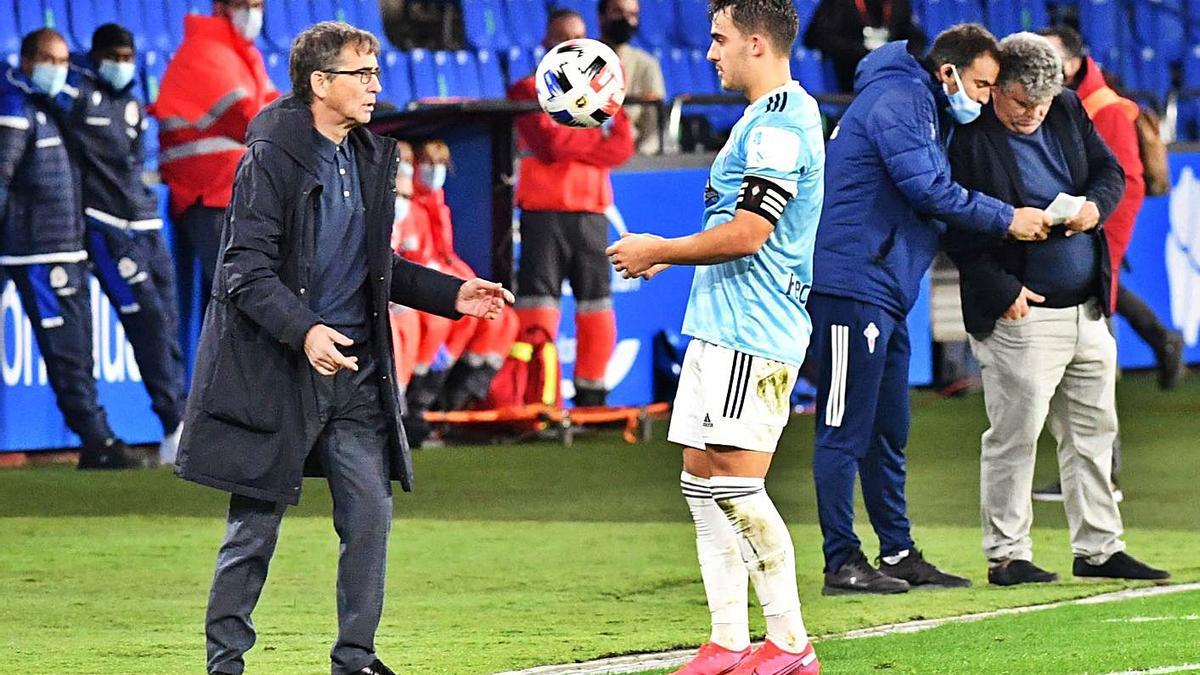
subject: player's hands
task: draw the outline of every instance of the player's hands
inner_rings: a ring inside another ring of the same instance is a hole
[[[1070,236],[1077,232],[1084,232],[1093,229],[1098,225],[1100,218],[1100,214],[1095,203],[1089,200],[1084,203],[1079,212],[1069,219],[1064,223],[1067,229],[1066,236]]]
[[[1030,310],[1030,303],[1040,303],[1045,301],[1044,297],[1024,287],[1022,287],[1018,296],[1012,304],[1003,314],[1003,318],[1010,320],[1018,320],[1023,318],[1029,314]]]
[[[623,233],[620,239],[606,249],[606,254],[617,271],[622,273],[623,277],[627,279],[640,277],[649,272],[658,265],[657,256],[657,248],[662,237],[650,234],[641,234]],[[651,277],[661,271],[660,269],[651,273]]]
[[[464,283],[459,289],[455,304],[456,311],[467,316],[491,320],[498,319],[506,303],[511,304],[516,301],[513,294],[497,282],[493,282],[478,278],[474,278]]]
[[[305,337],[304,346],[305,353],[310,363],[315,370],[322,375],[333,375],[342,368],[347,368],[353,371],[358,371],[357,357],[348,357],[344,355],[337,349],[337,345],[346,346],[354,345],[354,341],[334,329],[322,324],[318,324],[310,328]]]
[[[1038,241],[1047,239],[1053,220],[1041,209],[1029,207],[1014,208],[1014,215],[1009,227],[1008,231],[1014,238],[1024,241]]]
[[[653,278],[663,271],[670,268],[671,264],[661,263],[653,266],[638,276],[640,278],[647,281]]]

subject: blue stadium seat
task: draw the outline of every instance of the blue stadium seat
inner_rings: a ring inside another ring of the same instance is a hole
[[[142,133],[143,150],[145,161],[145,170],[150,171],[157,171],[159,163],[160,144],[158,136],[159,128],[157,121],[152,115],[146,115],[146,128]]]
[[[1148,46],[1140,49],[1136,56],[1135,65],[1136,79],[1134,83],[1134,88],[1149,92],[1155,96],[1158,104],[1164,103],[1171,86],[1171,69],[1163,53],[1156,49]]]
[[[512,45],[523,47],[531,47],[540,44],[545,32],[547,14],[545,0],[505,0],[506,16],[510,39]]]
[[[338,0],[345,10],[348,17],[353,16],[356,22],[356,26],[375,35],[382,41],[386,42],[388,38],[384,25],[379,0]],[[314,0],[319,3],[324,0]]]
[[[190,14],[206,13],[210,10],[201,6],[200,0],[141,0],[144,9],[147,13],[156,12],[162,12],[167,28],[174,37],[174,44],[177,45],[182,42],[184,33],[184,17]]]
[[[380,60],[383,90],[381,94],[382,99],[390,102],[402,109],[414,98],[412,84],[409,59],[407,54],[388,49],[383,54]]]
[[[54,28],[64,35],[72,51],[78,51],[83,49],[90,43],[90,32],[82,40],[73,30],[70,19],[71,11],[69,0],[41,0],[43,20],[44,25]],[[36,6],[38,4],[37,0],[25,0],[24,2],[18,1],[18,6],[27,2]]]
[[[1121,5],[1115,0],[1081,0],[1079,7],[1079,28],[1083,39],[1094,55],[1114,69],[1119,65],[1115,60],[1120,58],[1121,50],[1125,45],[1122,35],[1128,24],[1124,19]]]
[[[510,43],[508,35],[506,11],[499,0],[467,0],[461,3],[465,33],[468,44],[478,49],[495,49]]]
[[[325,21],[340,21],[353,25],[357,24],[357,14],[354,6],[344,6],[335,0],[312,0],[308,8],[308,18],[314,23]],[[304,25],[294,24],[298,30],[303,30]]]
[[[286,53],[290,51],[291,43],[298,31],[292,20],[292,13],[288,11],[271,10],[274,8],[267,8],[264,14],[264,24],[261,39],[265,44],[265,49]],[[305,12],[305,17],[309,13]]]
[[[162,11],[148,12],[143,11],[141,0],[117,0],[114,4],[117,22],[129,29],[134,36],[136,49],[141,50],[151,49],[168,52],[173,50],[176,44],[172,33],[168,30],[165,15]]]
[[[89,49],[92,35],[96,28],[103,24],[110,23],[121,23],[122,19],[114,0],[70,0],[70,18],[72,30],[82,49]],[[132,32],[137,34],[136,26],[125,25]]]
[[[1195,89],[1200,90],[1200,44],[1196,44],[1187,52],[1183,61],[1183,71],[1182,69],[1183,80],[1182,84],[1184,89]]]
[[[288,53],[284,52],[266,51],[263,54],[264,63],[268,77],[278,90],[282,93],[286,93],[292,90],[290,79],[289,70]]]
[[[1035,31],[1050,24],[1045,3],[1040,0],[990,0],[985,3],[986,7],[985,22],[989,29],[999,38],[1020,31]]]
[[[1134,24],[1138,44],[1153,46],[1165,61],[1175,61],[1182,58],[1188,47],[1186,34],[1187,16],[1182,0],[1134,0]]]
[[[805,32],[812,17],[821,0],[792,0],[798,15],[799,33],[801,40]]]
[[[692,93],[703,94],[716,94],[721,92],[719,78],[716,73],[714,65],[707,60],[705,52],[697,49],[688,51],[687,55],[692,85],[693,89]]]
[[[442,95],[436,66],[434,62],[433,53],[422,49],[416,49],[409,52],[410,70],[414,98],[418,99],[438,97]]]
[[[676,13],[677,17],[675,43],[689,48],[707,49],[711,41],[711,23],[708,17],[706,0],[676,0]]]
[[[799,48],[793,51],[791,59],[792,76],[811,94],[827,93],[828,89],[825,69],[820,52]]]
[[[544,50],[539,46],[527,49],[516,47],[511,48],[505,53],[506,83],[510,85],[526,77],[534,74]]]
[[[157,99],[162,77],[167,67],[168,58],[165,54],[151,50],[140,52],[139,57],[141,64],[141,81],[145,101],[152,103]]]
[[[671,48],[659,57],[663,72],[667,99],[671,99],[681,94],[693,93],[696,89],[690,63],[686,52],[679,48]]]
[[[478,63],[480,83],[480,96],[489,99],[500,99],[505,97],[505,82],[498,53],[480,49],[476,56]]]
[[[22,0],[15,3],[16,12],[15,16],[19,34],[22,36],[45,26],[51,27],[62,33],[72,51],[76,51],[78,46],[71,32],[65,0],[49,0],[49,6],[43,6],[42,0]]]
[[[457,97],[482,98],[482,89],[480,79],[479,64],[475,53],[466,49],[452,52],[446,52],[444,63],[435,58],[435,63],[439,64],[439,70],[447,74],[448,91],[449,95]]]
[[[675,8],[673,0],[642,0],[640,4],[639,27],[632,41],[634,45],[645,49],[649,49],[665,46],[673,35],[675,27]]]
[[[588,37],[599,38],[598,21],[598,0],[548,0],[547,5],[548,10],[559,9],[570,9],[579,13],[585,21]]]
[[[0,53],[5,56],[18,53],[22,35],[17,23],[16,14],[12,3],[5,3],[0,9],[0,30]]]

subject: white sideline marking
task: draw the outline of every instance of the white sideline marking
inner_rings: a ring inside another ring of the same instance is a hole
[[[1096,604],[1200,590],[1200,583],[1181,584],[1122,590],[1089,597],[1030,606],[1001,609],[964,615],[886,625],[820,637],[818,641],[842,639],[854,639],[920,632],[948,624],[967,623],[1003,616],[1029,613],[1066,606]],[[516,671],[507,671],[497,675],[603,675],[632,673],[682,666],[695,655],[695,648],[663,652],[629,655],[569,664],[542,666]],[[1151,670],[1109,674],[1114,675],[1151,675],[1200,670],[1200,664],[1187,664]]]
[[[1179,672],[1196,671],[1200,670],[1200,664],[1181,664],[1183,665],[1161,667],[1145,670],[1134,670],[1111,673],[1107,675],[1156,675]]]
[[[1192,614],[1179,616],[1134,617],[1124,618],[1112,618],[1103,620],[1106,623],[1141,623],[1167,621],[1196,621],[1200,620],[1200,615]]]

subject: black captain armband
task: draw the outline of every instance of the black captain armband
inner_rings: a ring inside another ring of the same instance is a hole
[[[744,178],[737,197],[736,208],[754,213],[764,218],[774,226],[782,216],[787,202],[794,196],[788,190],[772,180],[757,176],[748,175]]]

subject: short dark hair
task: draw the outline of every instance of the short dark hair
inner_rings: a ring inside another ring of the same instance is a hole
[[[29,33],[22,38],[20,49],[20,57],[23,59],[31,59],[35,58],[40,47],[44,40],[56,39],[64,42],[66,41],[62,34],[52,28],[47,27],[43,27]]]
[[[105,23],[94,30],[91,40],[91,52],[97,52],[119,47],[135,48],[134,38],[129,30],[117,23]]]
[[[995,36],[982,25],[974,23],[952,25],[937,36],[929,53],[929,62],[935,70],[946,64],[950,64],[961,70],[969,66],[980,56],[988,55],[999,61],[999,48]]]
[[[344,47],[353,44],[358,51],[376,55],[381,53],[380,41],[372,34],[343,22],[325,21],[316,24],[301,32],[292,43],[289,59],[289,76],[294,94],[307,103],[312,102],[311,74],[334,68]]]
[[[547,29],[555,23],[560,20],[568,18],[577,18],[583,21],[583,16],[577,11],[567,8],[557,7],[548,14],[546,24]]]
[[[734,25],[745,34],[758,33],[766,35],[779,53],[789,56],[799,30],[796,8],[790,0],[709,0],[709,19],[727,8]]]
[[[1060,24],[1042,29],[1036,33],[1044,37],[1055,37],[1060,40],[1069,57],[1074,58],[1082,58],[1084,54],[1084,47],[1082,39],[1079,33],[1069,26]]]

